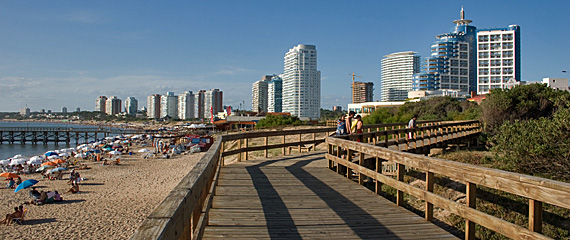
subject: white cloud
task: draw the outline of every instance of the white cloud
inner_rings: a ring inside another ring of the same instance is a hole
[[[107,17],[100,13],[96,13],[88,11],[76,11],[70,13],[66,15],[64,15],[64,20],[72,22],[75,22],[89,24],[99,24],[107,22]]]

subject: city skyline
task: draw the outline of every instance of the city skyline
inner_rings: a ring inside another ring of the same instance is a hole
[[[505,1],[498,2],[484,1],[465,4],[457,1],[406,1],[396,2],[374,1],[319,1],[303,2],[304,9],[296,9],[297,1],[268,3],[260,1],[242,2],[220,1],[186,3],[182,1],[159,3],[133,1],[85,3],[65,1],[56,3],[1,2],[4,34],[0,70],[0,111],[17,112],[26,105],[33,111],[44,109],[58,110],[65,106],[69,109],[94,110],[93,100],[99,96],[132,96],[139,100],[139,106],[146,106],[147,95],[171,91],[181,92],[187,89],[209,89],[218,88],[224,91],[224,103],[236,108],[244,101],[249,102],[251,98],[251,82],[263,74],[283,74],[283,54],[292,46],[299,44],[317,45],[319,52],[319,69],[321,73],[321,108],[329,109],[338,105],[345,107],[351,100],[351,72],[364,77],[359,81],[375,83],[374,100],[380,100],[380,62],[383,56],[394,52],[414,51],[423,58],[430,56],[428,46],[435,41],[435,35],[448,31],[462,5],[475,26],[482,29],[508,26],[514,24],[521,26],[522,81],[541,81],[543,77],[568,78],[569,74],[561,72],[570,68],[570,48],[564,41],[570,38],[569,31],[559,31],[557,26],[570,20],[566,12],[570,5],[569,1],[533,2]]]

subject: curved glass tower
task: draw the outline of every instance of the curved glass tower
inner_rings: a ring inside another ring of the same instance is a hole
[[[422,64],[422,69],[420,73],[414,74],[412,87],[414,91],[429,90],[455,90],[467,93],[471,91],[476,91],[476,75],[475,68],[476,56],[475,51],[476,31],[476,27],[468,25],[473,21],[464,19],[464,12],[462,7],[460,15],[460,19],[453,22],[457,25],[451,29],[450,33],[444,33],[435,37],[439,40],[431,45],[431,56],[426,58]]]

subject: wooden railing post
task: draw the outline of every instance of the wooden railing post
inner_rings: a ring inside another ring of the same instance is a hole
[[[404,180],[404,168],[405,168],[403,164],[398,163],[397,166],[397,180],[403,182]],[[399,190],[397,190],[396,202],[398,206],[403,206],[404,201],[403,196],[403,191]]]
[[[476,192],[477,188],[476,184],[468,182],[467,184],[466,182],[466,205],[470,208],[476,209]],[[474,240],[475,238],[475,234],[476,230],[475,227],[475,223],[469,220],[466,220],[465,233],[465,239],[468,240]]]
[[[316,140],[316,136],[315,133],[312,133],[313,142],[314,141]],[[316,143],[313,143],[313,149],[312,147],[313,151],[316,151],[316,145],[317,147]]]
[[[431,172],[426,172],[426,190],[430,192],[433,192],[434,188],[434,174]],[[432,221],[433,219],[433,204],[427,201],[425,203],[425,217],[426,221]]]
[[[286,137],[284,134],[282,137],[282,144],[285,144],[286,142]],[[282,155],[286,155],[286,147],[283,147],[282,151]]]
[[[543,211],[542,206],[542,202],[533,199],[529,199],[529,230],[536,232],[542,233],[542,213]]]
[[[266,135],[264,138],[264,145],[266,148],[264,150],[264,157],[267,158],[268,156],[268,148],[267,150],[268,142],[268,138]]]
[[[353,160],[352,159],[353,150],[352,150],[348,148],[347,149],[347,156],[346,158],[349,163]],[[347,164],[346,169],[346,175],[349,180],[350,178],[351,169],[348,166]]]
[[[299,134],[299,140],[298,138],[299,143],[298,148],[300,154],[302,151],[302,150],[301,146],[302,148],[301,144],[302,138],[302,134]]]
[[[362,152],[359,153],[359,158],[358,162],[359,166],[362,166],[364,159],[364,153]],[[363,185],[364,181],[363,182],[363,177],[364,175],[359,171],[358,175],[359,177],[359,184],[362,185]]]
[[[238,139],[238,149],[241,149],[242,147],[242,139]],[[242,160],[242,153],[239,153],[238,156],[238,162],[241,162]]]
[[[246,138],[244,139],[245,145],[245,146],[243,147],[248,148],[248,138]],[[245,157],[245,161],[249,160],[248,159],[248,151],[245,151],[244,153]]]
[[[382,166],[381,159],[377,157],[374,159],[376,160],[375,165],[376,163],[375,170],[377,173],[381,173],[382,171]],[[376,180],[375,183],[375,193],[378,194],[381,190],[381,185],[382,183],[378,180]]]
[[[223,155],[224,149],[224,141],[222,141],[221,144],[220,159],[221,157],[221,165],[224,166],[225,164]]]

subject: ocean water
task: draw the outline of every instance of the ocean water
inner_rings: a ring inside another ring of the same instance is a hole
[[[13,144],[6,143],[0,144],[0,160],[10,158],[18,154],[29,157],[42,154],[48,151],[53,150],[65,148],[75,147],[75,139],[72,139],[69,145],[60,142],[58,145],[52,142],[45,144],[41,143],[33,144],[30,142],[23,144],[16,142]],[[75,127],[88,128],[99,128],[96,126],[82,125],[54,123],[32,122],[0,122],[0,127],[61,127],[66,128],[71,126]]]

